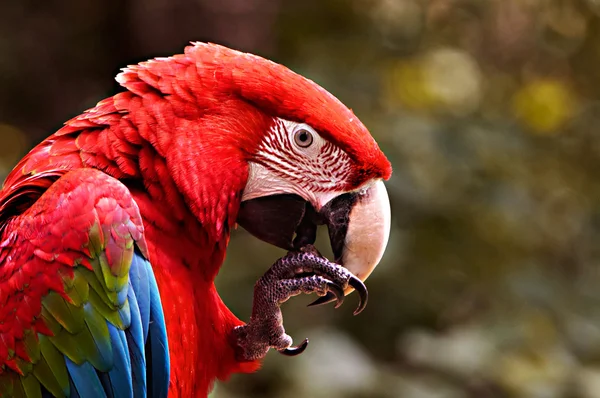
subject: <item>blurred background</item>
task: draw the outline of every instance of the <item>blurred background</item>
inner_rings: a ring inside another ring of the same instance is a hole
[[[297,342],[308,336],[312,341],[304,355],[292,359],[271,352],[259,374],[237,376],[216,386],[212,398],[265,397],[345,397],[460,398],[465,397],[600,398],[600,186],[597,174],[600,162],[600,0],[96,0],[4,1],[0,3],[0,174],[1,180],[28,149],[85,109],[120,90],[113,78],[120,67],[153,57],[180,53],[190,40],[212,41],[271,58],[318,82],[352,108],[372,132],[395,167],[388,187],[392,202],[393,228],[386,256],[367,284],[372,295],[365,313],[352,317],[356,297],[349,296],[344,307],[305,308],[311,297],[297,297],[284,305],[285,326]],[[240,231],[235,232],[218,284],[225,301],[241,319],[249,319],[253,283],[282,253]]]

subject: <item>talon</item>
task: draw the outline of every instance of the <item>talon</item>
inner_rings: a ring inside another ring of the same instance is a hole
[[[368,298],[368,291],[366,287],[362,281],[356,277],[352,276],[349,281],[349,285],[356,290],[359,296],[359,303],[357,308],[353,314],[356,315],[360,314],[365,308],[367,304]],[[327,304],[336,300],[337,298],[338,302],[335,308],[338,308],[340,304],[339,298],[333,291],[329,291],[326,295],[319,298],[307,306],[310,307],[322,305]]]
[[[336,296],[331,292],[326,292],[328,293],[324,296],[318,298],[318,299],[311,303],[307,305],[309,307],[318,306],[326,304],[336,300]]]
[[[356,315],[360,314],[365,308],[367,304],[368,298],[368,291],[366,287],[362,281],[358,278],[352,275],[349,281],[349,285],[356,290],[359,296],[359,303],[357,308],[353,314]]]
[[[287,348],[280,351],[279,351],[282,355],[291,356],[296,356],[302,354],[308,346],[309,340],[306,338],[299,346]]]
[[[307,307],[317,306],[326,304],[335,301],[337,301],[335,308],[339,308],[343,303],[344,299],[344,292],[342,288],[337,285],[333,283],[328,283],[329,290],[324,296],[320,297],[313,302],[307,305]]]
[[[342,288],[335,284],[331,282],[327,283],[330,292],[334,295],[335,299],[337,302],[335,306],[336,309],[340,307],[343,304],[344,300],[344,292]]]

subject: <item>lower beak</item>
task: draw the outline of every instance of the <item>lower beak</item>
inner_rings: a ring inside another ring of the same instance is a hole
[[[257,198],[242,202],[237,221],[241,226],[260,239],[287,250],[297,250],[304,246],[315,242],[317,225],[323,224],[327,225],[335,262],[343,266],[363,281],[368,277],[381,260],[389,238],[391,220],[389,199],[383,181],[379,180],[366,188],[358,191],[343,194],[329,201],[317,213],[309,203],[295,195],[279,195]],[[353,289],[349,288],[346,295]]]

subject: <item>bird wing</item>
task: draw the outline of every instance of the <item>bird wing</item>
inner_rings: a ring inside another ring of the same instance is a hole
[[[148,257],[139,210],[128,189],[119,181],[98,170],[80,169],[61,174],[33,204],[21,213],[0,222],[0,397],[166,397],[169,383],[169,356],[165,322],[158,289]]]

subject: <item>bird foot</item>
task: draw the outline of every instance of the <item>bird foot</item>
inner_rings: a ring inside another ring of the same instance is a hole
[[[297,347],[292,347],[293,339],[285,333],[280,305],[291,297],[304,293],[308,294],[315,293],[321,297],[318,302],[323,303],[322,298],[332,298],[337,301],[336,308],[342,304],[344,299],[344,291],[350,286],[359,292],[360,302],[354,314],[358,314],[365,308],[367,300],[367,290],[362,282],[345,268],[324,258],[311,244],[297,251],[291,252],[274,263],[271,267],[255,284],[253,308],[250,321],[245,325],[236,327],[234,331],[237,342],[238,350],[237,355],[240,360],[250,361],[263,358],[271,347],[283,354],[292,356],[302,353],[308,345],[307,339]]]

